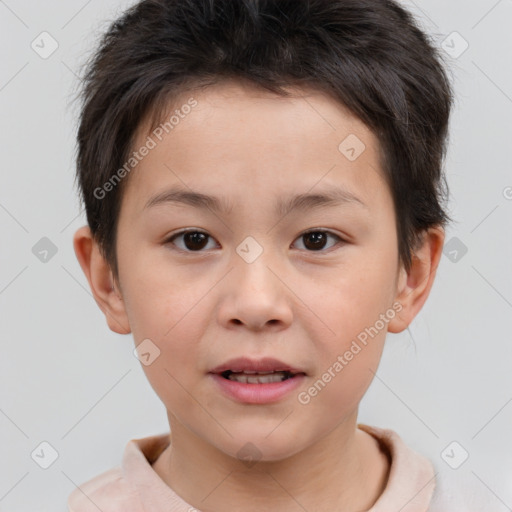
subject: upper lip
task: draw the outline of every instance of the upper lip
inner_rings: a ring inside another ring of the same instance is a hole
[[[231,359],[209,371],[211,373],[215,373],[219,374],[229,370],[233,372],[242,372],[247,371],[258,372],[287,371],[291,373],[305,373],[304,371],[274,358],[251,359],[246,357],[241,357],[239,358]]]

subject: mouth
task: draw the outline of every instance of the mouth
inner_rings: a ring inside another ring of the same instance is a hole
[[[272,371],[264,372],[248,371],[236,372],[229,370],[220,373],[220,375],[226,379],[242,383],[251,384],[268,384],[278,382],[282,382],[298,375],[305,375],[304,371],[296,373],[289,371]]]
[[[264,358],[256,360],[245,357],[232,359],[210,370],[210,373],[217,374],[228,380],[234,380],[239,382],[255,384],[263,384],[283,381],[294,377],[299,374],[306,375],[305,371],[273,358]]]
[[[303,370],[273,358],[265,358],[257,360],[246,358],[236,358],[216,367],[209,372],[221,392],[226,396],[238,402],[249,404],[264,404],[275,403],[288,396],[302,384],[307,374]]]

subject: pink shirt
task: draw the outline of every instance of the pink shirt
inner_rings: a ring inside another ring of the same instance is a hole
[[[82,485],[71,493],[68,499],[69,512],[138,512],[199,512],[188,504],[165,483],[153,469],[152,465],[170,442],[170,434],[162,434],[140,439],[133,439],[128,442],[123,455],[122,465],[109,470],[95,477]],[[388,450],[391,457],[390,472],[386,488],[372,508],[368,512],[387,512],[400,510],[400,512],[439,512],[431,508],[434,489],[436,483],[434,470],[430,460],[409,448],[393,430],[358,424],[358,427],[376,438],[384,449]]]

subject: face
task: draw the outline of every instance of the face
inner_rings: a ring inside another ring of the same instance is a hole
[[[354,416],[378,366],[390,320],[395,316],[399,266],[393,202],[379,165],[378,141],[368,128],[336,102],[318,92],[299,90],[292,98],[284,98],[233,83],[223,83],[190,95],[197,103],[161,141],[153,135],[156,144],[132,171],[124,193],[119,221],[117,245],[120,290],[124,309],[136,345],[150,339],[151,364],[143,365],[147,378],[167,409],[173,431],[173,423],[226,454],[235,456],[249,441],[257,447],[263,460],[278,460],[303,450]],[[254,384],[271,390],[244,394],[245,386],[209,372],[234,358],[247,358],[254,362],[270,357],[301,373],[279,384]],[[142,127],[134,146],[138,148],[147,143],[147,125]],[[216,198],[203,203],[193,194]]]

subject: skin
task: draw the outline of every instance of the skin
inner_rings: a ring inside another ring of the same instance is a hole
[[[162,351],[152,364],[143,367],[149,382],[166,407],[173,442],[152,467],[189,504],[202,511],[236,510],[327,511],[337,510],[356,511],[369,509],[383,492],[389,473],[389,459],[374,438],[357,427],[358,406],[378,368],[387,332],[400,333],[410,324],[430,294],[445,237],[441,226],[426,232],[409,272],[399,265],[394,203],[379,166],[378,140],[369,129],[336,101],[314,90],[294,89],[294,96],[287,99],[237,83],[228,82],[193,92],[198,104],[140,163],[130,175],[122,202],[117,241],[120,281],[116,281],[86,225],[75,233],[74,250],[111,330],[121,334],[132,333],[136,346],[148,337]],[[301,387],[276,403],[261,405],[239,403],[222,394],[207,373],[214,367],[236,356],[274,357],[303,370],[307,375]],[[306,406],[297,400],[298,393],[308,389],[348,349],[357,335],[391,309],[394,302],[403,308]],[[295,193],[315,193],[333,185],[342,186],[360,198],[368,208],[349,203],[278,216],[274,215],[274,202]],[[232,204],[231,211],[221,214],[187,205],[167,203],[144,209],[147,199],[173,185],[228,199]],[[210,235],[200,253],[182,236],[169,243],[169,237],[184,228],[195,228]],[[349,161],[337,148],[349,134],[355,134],[367,147],[355,161]],[[255,239],[264,252],[249,264],[235,250],[248,235]],[[257,447],[261,458],[251,467],[237,459],[237,452],[249,442]],[[333,233],[319,250],[311,249],[311,239],[301,235],[314,227]],[[148,136],[149,124],[142,123],[134,147],[140,147]]]

